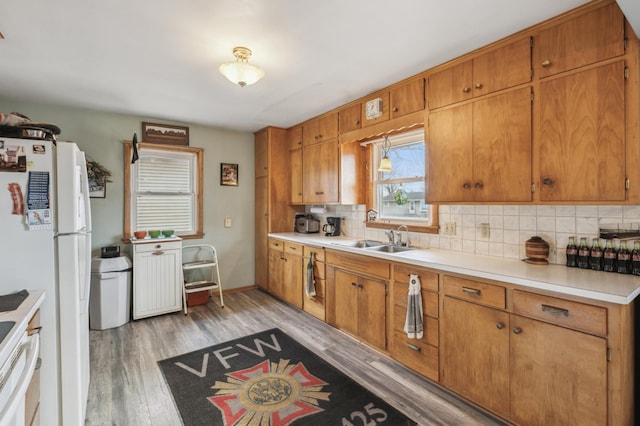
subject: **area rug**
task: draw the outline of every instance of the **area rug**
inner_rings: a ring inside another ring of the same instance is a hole
[[[265,426],[310,425],[327,426],[398,425],[415,425],[417,424],[304,347],[279,329],[275,328],[158,362],[172,393],[176,405],[185,425]]]

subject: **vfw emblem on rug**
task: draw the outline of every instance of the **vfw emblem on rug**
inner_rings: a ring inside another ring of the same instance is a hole
[[[303,363],[290,364],[290,360],[282,359],[277,363],[266,360],[254,366],[228,373],[226,382],[216,381],[212,389],[218,391],[207,399],[221,411],[225,426],[231,426],[235,425],[286,426],[300,418],[324,411],[319,405],[319,400],[329,401],[330,392],[323,392],[322,388],[328,384],[310,373]]]

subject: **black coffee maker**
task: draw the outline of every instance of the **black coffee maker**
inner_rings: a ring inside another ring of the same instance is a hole
[[[341,218],[339,217],[326,217],[327,223],[323,227],[323,232],[325,232],[325,236],[339,236],[341,232],[340,228]]]

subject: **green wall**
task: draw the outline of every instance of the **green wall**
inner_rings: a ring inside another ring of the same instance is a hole
[[[27,116],[33,121],[49,122],[58,125],[62,131],[57,140],[76,142],[89,159],[97,161],[112,171],[111,183],[107,184],[106,199],[91,198],[93,226],[93,255],[99,255],[100,246],[120,245],[122,251],[129,251],[130,247],[122,243],[123,221],[123,140],[131,140],[134,131],[138,131],[138,140],[141,140],[141,121],[189,126],[190,146],[204,148],[204,227],[205,237],[201,240],[185,240],[185,245],[200,242],[214,245],[218,251],[222,284],[225,289],[254,285],[254,139],[252,133],[232,131],[187,123],[173,122],[146,117],[125,115],[57,105],[48,105],[0,99],[0,113],[18,112]],[[220,162],[239,164],[239,187],[220,186]],[[232,219],[232,228],[224,228],[224,218],[228,214]]]

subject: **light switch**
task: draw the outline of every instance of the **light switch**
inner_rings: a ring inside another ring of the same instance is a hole
[[[231,216],[226,215],[224,221],[224,227],[226,228],[230,228],[232,225],[232,221]]]

